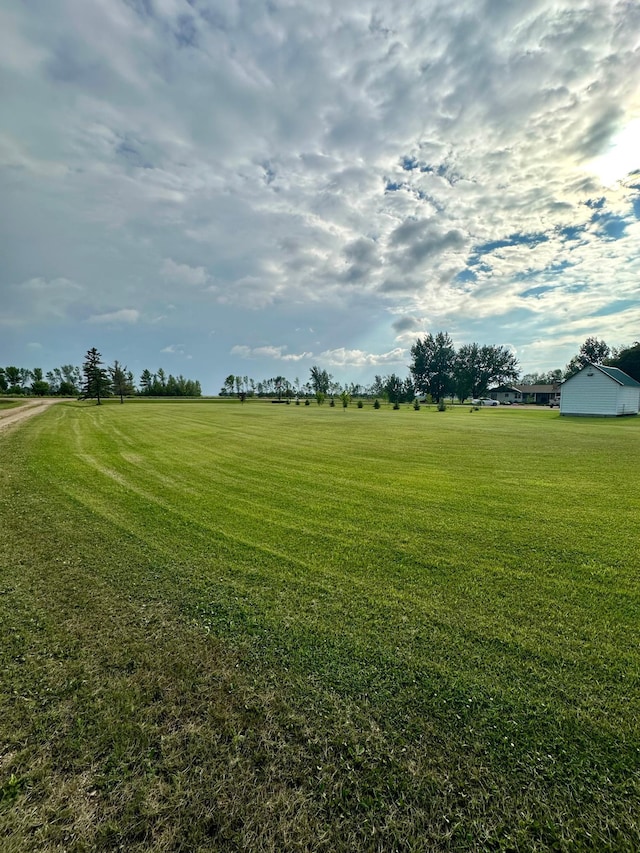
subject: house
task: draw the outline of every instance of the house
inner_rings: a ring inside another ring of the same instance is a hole
[[[561,387],[560,414],[565,415],[610,417],[639,414],[640,406],[640,383],[617,368],[600,365],[588,364],[576,374],[565,381]]]
[[[517,384],[519,385],[502,385],[489,391],[489,396],[502,404],[517,403],[531,403],[535,404],[546,405],[555,400],[559,389],[558,385],[547,384],[529,385]]]

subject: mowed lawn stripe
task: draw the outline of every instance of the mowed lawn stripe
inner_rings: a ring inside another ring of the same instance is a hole
[[[290,406],[194,404],[128,404],[97,407],[62,405],[4,443],[10,497],[2,510],[10,532],[2,571],[19,599],[13,567],[21,561],[43,589],[40,619],[46,619],[46,586],[56,583],[62,557],[69,551],[68,601],[51,592],[52,610],[71,611],[92,583],[113,612],[120,600],[131,624],[119,618],[116,643],[136,642],[157,674],[175,656],[167,630],[196,653],[205,674],[207,641],[231,666],[261,711],[244,735],[242,766],[255,787],[230,810],[240,823],[220,821],[218,843],[232,850],[253,826],[253,849],[315,849],[515,849],[633,849],[636,841],[638,648],[637,593],[638,423],[561,420],[555,412],[365,410]],[[270,785],[282,760],[254,742],[268,732],[291,760],[317,762],[285,787],[293,807],[285,831],[260,798],[258,760]],[[158,655],[146,644],[141,613],[162,611]],[[55,560],[41,534],[27,542],[28,518],[39,508],[56,549]],[[143,716],[157,705],[143,695],[132,701],[132,714]],[[210,769],[223,767],[229,755],[219,744],[209,756]],[[117,822],[117,805],[109,798],[102,818]],[[162,835],[156,814],[146,827],[156,840]],[[225,790],[236,790],[240,780],[230,769]],[[159,791],[139,780],[147,798]],[[61,644],[79,642],[70,628]],[[243,715],[230,699],[228,716]],[[308,826],[306,841],[292,827]],[[201,796],[189,787],[189,802]]]

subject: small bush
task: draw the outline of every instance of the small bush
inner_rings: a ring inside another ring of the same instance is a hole
[[[332,397],[330,401],[330,407],[335,407],[335,401],[333,397]]]
[[[416,398],[413,403],[413,407],[415,411],[419,411],[420,409],[420,404],[418,398]]]
[[[362,400],[358,400],[357,404],[357,408],[363,408],[363,402]]]
[[[398,401],[395,401],[393,406],[393,410],[399,410],[400,408],[400,403],[399,405]]]
[[[373,405],[374,409],[380,409],[380,403],[378,399],[375,399],[374,403]]]
[[[437,410],[441,412],[446,411],[447,409],[447,405],[444,399],[442,399],[438,402],[437,406]]]
[[[300,400],[297,398],[296,397],[295,405],[298,406],[300,405]]]
[[[305,406],[309,406],[310,405],[310,401],[307,397],[307,399],[305,399]]]

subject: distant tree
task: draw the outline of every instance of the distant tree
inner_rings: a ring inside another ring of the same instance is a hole
[[[31,392],[37,396],[43,396],[49,393],[49,383],[44,380],[42,368],[33,368],[35,369],[31,372],[33,380],[31,387]]]
[[[563,371],[560,369],[555,369],[545,372],[532,372],[523,375],[519,381],[524,385],[550,385],[558,384],[562,381],[563,375]]]
[[[101,399],[108,395],[111,383],[106,369],[103,368],[102,356],[95,347],[87,351],[83,365],[84,383],[82,389],[83,396],[86,398],[97,398],[97,405],[101,405]]]
[[[399,403],[403,396],[404,384],[402,378],[394,373],[384,378],[383,387],[383,391],[389,402]]]
[[[132,375],[128,370],[126,366],[124,367],[116,360],[113,366],[108,368],[112,387],[114,393],[120,396],[121,405],[124,401],[124,396],[132,395],[135,391],[133,384],[133,379]]]
[[[278,400],[281,400],[283,392],[286,388],[286,381],[285,377],[279,375],[274,378],[273,381],[274,390],[278,397]]]
[[[2,393],[6,392],[8,388],[8,384],[6,376],[5,369],[0,366],[0,392]]]
[[[383,377],[379,375],[375,375],[374,380],[367,390],[368,395],[374,397],[383,395],[384,391],[383,387],[384,383]]]
[[[140,380],[140,393],[143,395],[149,396],[152,394],[153,386],[153,376],[148,369],[144,369],[141,375]]]
[[[468,397],[484,397],[491,386],[517,380],[519,375],[519,367],[516,357],[507,347],[491,345],[480,346],[476,343],[462,345],[454,358],[454,386],[456,395],[461,402]]]
[[[340,397],[341,402],[344,409],[347,408],[351,400],[351,396],[346,389],[341,392]]]
[[[637,381],[640,381],[640,342],[636,342],[631,346],[618,351],[615,357],[607,363],[622,370]]]
[[[332,376],[325,370],[320,369],[319,367],[314,365],[310,370],[310,381],[315,394],[321,393],[325,395],[329,393]]]
[[[15,366],[11,365],[5,368],[6,379],[8,386],[8,393],[12,395],[19,395],[23,393],[21,378],[21,369]]]
[[[223,385],[226,389],[229,395],[233,395],[234,389],[235,379],[235,375],[229,374],[224,381]]]
[[[422,339],[418,339],[411,349],[411,354],[413,361],[410,367],[416,390],[421,393],[428,394],[437,402],[451,392],[453,385],[453,373],[455,350],[451,339],[448,333],[438,332],[435,336],[428,334]]]
[[[27,368],[20,368],[20,384],[23,394],[27,391],[29,383],[32,378],[32,371]]]
[[[603,364],[607,359],[611,351],[609,346],[603,341],[598,340],[596,337],[588,337],[581,346],[577,355],[572,358],[565,368],[565,373],[564,378],[567,379],[576,374],[589,363],[598,364]]]

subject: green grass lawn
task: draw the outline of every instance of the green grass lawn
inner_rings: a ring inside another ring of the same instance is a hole
[[[550,410],[402,410],[196,403],[62,404],[0,437],[0,613],[3,631],[0,733],[0,833],[4,850],[315,851],[637,851],[640,847],[639,617],[640,419],[567,419]]]

